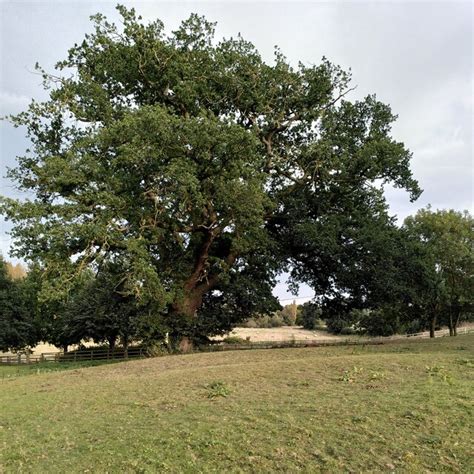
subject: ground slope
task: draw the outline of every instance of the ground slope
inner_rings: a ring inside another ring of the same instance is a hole
[[[467,335],[458,337],[393,343],[383,346],[345,347],[244,351],[173,356],[94,367],[0,379],[0,472],[257,472],[280,471],[290,472],[389,471],[431,471],[474,472],[473,450],[474,336]]]

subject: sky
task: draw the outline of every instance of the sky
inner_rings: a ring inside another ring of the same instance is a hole
[[[146,20],[160,18],[169,32],[193,12],[205,15],[209,20],[217,22],[216,38],[235,36],[239,33],[255,44],[265,59],[272,61],[274,45],[278,45],[291,63],[317,64],[323,56],[346,69],[351,68],[355,90],[347,98],[356,99],[375,93],[378,99],[390,105],[399,118],[393,128],[393,135],[413,152],[412,169],[424,192],[416,202],[411,204],[406,193],[400,190],[386,189],[390,212],[402,222],[404,218],[430,203],[433,208],[473,209],[473,87],[473,2],[441,1],[412,1],[366,2],[358,1],[308,2],[288,1],[270,2],[222,1],[120,2],[135,9]],[[89,15],[100,12],[112,19],[118,19],[114,1],[0,1],[0,116],[19,112],[26,107],[32,98],[39,100],[47,98],[41,86],[41,78],[32,72],[37,61],[48,71],[52,71],[54,64],[65,57],[69,47],[83,39],[84,34],[91,30]],[[21,155],[28,146],[23,130],[16,129],[4,121],[0,123],[0,194],[15,197],[22,197],[5,177],[7,167],[14,167],[16,155]],[[11,226],[0,217],[0,253],[8,257],[10,242],[8,231]],[[283,275],[274,292],[284,303],[291,297]],[[313,294],[308,287],[301,287],[299,297]]]

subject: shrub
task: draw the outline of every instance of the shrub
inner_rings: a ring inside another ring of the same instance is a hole
[[[322,325],[321,316],[322,312],[320,307],[314,303],[309,302],[302,305],[300,313],[298,317],[298,322],[306,329],[313,330]]]
[[[352,327],[346,326],[347,327],[343,327],[340,331],[339,334],[344,335],[353,335],[357,334],[357,330],[356,329]]]
[[[223,342],[226,344],[249,344],[250,342],[250,340],[248,339],[244,339],[240,337],[236,336],[229,336],[225,338],[224,337]]]
[[[378,308],[380,309],[362,311],[353,315],[361,329],[365,333],[372,336],[383,336],[385,337],[390,336],[400,331],[401,327],[398,315],[395,310],[388,308]]]
[[[283,326],[287,324],[284,318],[278,312],[270,316],[268,315],[256,316],[247,320],[243,325],[243,327],[250,328],[270,328],[279,327]]]
[[[326,320],[327,328],[329,332],[336,334],[341,334],[343,330],[348,330],[352,328],[352,321],[347,317],[345,318],[340,316],[336,316]]]
[[[270,327],[280,327],[286,324],[283,318],[277,314],[274,314],[270,319]]]
[[[251,318],[244,322],[243,327],[250,328],[257,328],[258,326],[257,321],[256,323],[255,319]]]

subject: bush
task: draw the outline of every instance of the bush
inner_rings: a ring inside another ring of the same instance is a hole
[[[426,323],[420,319],[415,319],[406,324],[403,332],[406,334],[415,334],[421,332],[423,332],[426,328]]]
[[[353,315],[356,319],[361,331],[372,336],[382,336],[387,337],[401,331],[401,326],[397,312],[391,308],[380,308],[375,310],[369,310],[363,311]]]
[[[285,323],[284,319],[280,316],[276,314],[270,318],[270,327],[280,327],[284,325],[285,325]]]
[[[250,342],[250,340],[248,339],[244,339],[240,337],[236,336],[229,336],[225,338],[224,337],[223,342],[226,344],[249,344]]]
[[[298,317],[298,322],[306,329],[313,330],[322,326],[321,316],[322,312],[320,307],[314,303],[309,302],[302,305],[300,313]]]
[[[347,330],[352,329],[352,322],[348,319],[350,318],[344,318],[340,316],[337,316],[326,320],[327,327],[328,331],[334,334],[340,334],[344,331]]]
[[[165,343],[154,343],[156,344],[151,344],[146,346],[145,350],[147,355],[151,357],[157,357],[161,356],[168,355],[170,354],[170,350]]]
[[[353,335],[357,334],[357,330],[356,329],[352,327],[346,326],[341,329],[339,333],[341,335]]]
[[[251,318],[244,322],[243,327],[248,328],[257,328],[258,326],[257,321],[256,323],[255,319]]]
[[[282,310],[276,312],[275,315],[276,316],[280,317],[283,321],[283,325],[285,325],[292,326],[296,324],[297,314],[297,307],[295,304],[292,304],[284,306]]]
[[[249,319],[244,323],[243,327],[250,328],[269,328],[280,327],[285,325],[285,321],[277,312],[271,316],[267,315],[259,316]]]

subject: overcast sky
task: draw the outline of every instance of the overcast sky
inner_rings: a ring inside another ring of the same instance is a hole
[[[394,136],[413,151],[412,169],[424,192],[418,201],[410,203],[405,192],[386,190],[391,212],[401,219],[430,203],[435,208],[473,209],[473,2],[297,2],[293,1],[281,2],[154,2],[120,2],[133,7],[146,19],[160,18],[169,32],[192,12],[203,14],[210,20],[218,22],[216,33],[218,38],[233,36],[240,32],[246,39],[252,41],[268,61],[272,61],[274,45],[278,45],[291,62],[318,63],[323,55],[345,68],[352,68],[353,82],[357,87],[350,97],[354,99],[373,93],[382,101],[390,104],[399,118],[393,130]],[[116,20],[115,2],[33,1],[0,1],[0,116],[24,110],[31,98],[45,99],[38,76],[32,73],[36,60],[49,71],[58,60],[64,58],[69,47],[82,40],[85,33],[91,30],[89,15],[100,12]],[[0,125],[0,195],[18,196],[4,176],[7,167],[15,164],[15,156],[21,154],[28,145],[23,132],[2,121]],[[9,251],[8,224],[0,219],[0,251],[6,257]],[[283,281],[274,291],[281,298],[287,298],[286,286]],[[312,294],[307,287],[300,290],[302,296]]]

